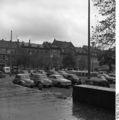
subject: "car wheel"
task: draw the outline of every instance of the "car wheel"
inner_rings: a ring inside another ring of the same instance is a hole
[[[42,89],[43,87],[44,86],[40,83],[37,84],[38,89]]]
[[[17,84],[17,82],[15,81],[12,82],[15,84]]]

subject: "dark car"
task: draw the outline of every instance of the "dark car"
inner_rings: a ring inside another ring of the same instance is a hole
[[[102,75],[105,77],[110,84],[115,83],[115,77],[104,73]]]
[[[73,74],[68,74],[66,78],[69,80],[71,80],[72,84],[73,85],[77,84],[81,84],[81,80],[77,75]]]
[[[91,85],[99,86],[106,87],[110,87],[110,86],[107,80],[100,77],[93,77],[89,79],[87,79],[86,78],[85,83]]]
[[[56,71],[54,70],[51,70],[47,71],[47,76],[48,76],[55,74],[60,74]]]

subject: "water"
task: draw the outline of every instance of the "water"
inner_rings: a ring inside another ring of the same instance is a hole
[[[0,120],[114,120],[115,118],[115,114],[104,110],[89,106],[80,104],[78,105],[73,104],[72,101],[72,89],[58,88],[50,88],[44,89],[41,91],[36,89],[32,89],[16,85],[12,84],[12,82],[11,82],[13,78],[6,77],[5,79],[0,79]]]

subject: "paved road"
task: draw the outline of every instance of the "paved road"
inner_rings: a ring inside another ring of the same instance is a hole
[[[83,105],[75,106],[77,105],[72,105],[72,99],[71,95],[72,93],[72,89],[54,88],[50,88],[44,89],[41,91],[36,89],[32,89],[16,85],[15,86],[12,82],[13,77],[10,77],[8,76],[4,79],[0,79],[0,120],[114,120],[114,114],[98,109],[90,107],[85,106],[87,105]]]

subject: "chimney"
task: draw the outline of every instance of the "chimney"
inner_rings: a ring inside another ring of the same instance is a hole
[[[17,37],[17,43],[18,47],[20,44],[19,43],[19,39]]]
[[[19,39],[17,37],[17,43],[19,43]]]
[[[11,32],[11,37],[10,41],[12,42],[12,29]]]
[[[55,41],[56,41],[55,37],[54,40]]]
[[[29,40],[29,47],[31,44],[31,40]]]
[[[24,46],[24,41],[22,41],[22,46]]]
[[[4,38],[2,38],[2,41],[4,41]]]

